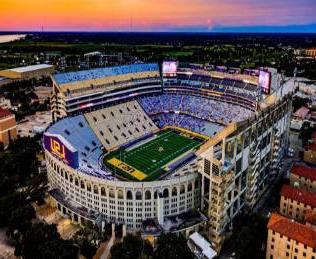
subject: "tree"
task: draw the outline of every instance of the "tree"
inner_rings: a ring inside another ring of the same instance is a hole
[[[40,149],[39,138],[19,138],[10,145],[9,150],[0,156],[0,226],[4,227],[8,227],[8,234],[11,235],[15,230],[24,232],[31,223],[31,221],[35,216],[34,210],[31,206],[31,202],[39,200],[43,198],[47,187],[47,178],[46,174],[39,174],[38,169],[38,161],[36,155]]]
[[[55,240],[43,243],[44,244],[39,245],[38,250],[38,256],[35,258],[42,259],[57,259],[55,258],[62,259],[77,259],[79,254],[79,248],[76,246],[70,241],[63,240],[61,239],[57,239],[59,240]]]
[[[15,210],[19,208],[20,207],[26,206],[26,196],[24,193],[14,192],[14,191],[10,193],[1,197],[0,198],[0,227],[7,227]]]
[[[86,257],[87,259],[91,259],[95,255],[97,250],[97,246],[96,245],[91,243],[90,241],[86,239],[82,239],[82,240],[75,242],[79,247],[80,249],[80,253]]]
[[[73,241],[78,245],[80,249],[80,253],[86,257],[87,258],[92,258],[95,254],[100,243],[105,241],[107,239],[107,235],[106,234],[101,232],[99,228],[95,225],[89,221],[84,223],[84,225],[81,230],[77,233]]]
[[[72,241],[68,241],[61,239],[59,234],[55,225],[49,225],[42,223],[36,223],[29,226],[25,233],[21,233],[15,237],[16,245],[15,254],[22,257],[26,259],[31,259],[35,258],[42,259],[53,259],[57,258],[62,259],[73,259],[78,258],[79,252],[79,247],[75,245]]]
[[[190,250],[187,245],[186,240],[182,235],[178,236],[174,234],[169,233],[167,234],[162,234],[158,239],[157,245],[157,249],[153,257],[158,259],[160,258],[181,259],[193,259],[193,256]]]
[[[267,218],[258,214],[250,215],[246,215],[248,214],[239,216],[239,222],[236,227],[235,233],[232,238],[234,250],[236,254],[236,258],[246,259],[249,258],[264,258],[265,254],[263,248],[262,250],[263,245],[266,241],[267,235],[267,231],[266,227],[267,223]]]
[[[15,253],[18,256],[22,256],[25,258],[38,258],[42,249],[40,252],[39,248],[46,243],[59,240],[60,238],[59,234],[55,225],[49,225],[41,223],[34,224],[23,234],[21,239],[17,241]]]
[[[141,237],[139,236],[128,234],[129,235],[125,236],[123,242],[118,243],[111,247],[111,258],[114,259],[137,259],[141,256],[143,248],[143,241]]]
[[[304,122],[302,125],[300,133],[299,137],[300,136],[302,140],[302,146],[303,148],[307,146],[308,145],[308,141],[311,139],[313,131],[313,129],[310,124],[310,122]]]
[[[18,232],[24,233],[29,227],[33,218],[35,218],[35,212],[33,208],[30,204],[28,204],[22,207],[18,207],[10,213],[10,217],[8,220],[8,233],[11,234],[15,231],[20,231]]]

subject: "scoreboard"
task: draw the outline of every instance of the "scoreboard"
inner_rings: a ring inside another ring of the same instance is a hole
[[[270,95],[271,81],[271,73],[267,71],[260,70],[259,73],[259,86],[262,92],[263,93],[268,95],[269,93]]]
[[[162,71],[163,77],[176,77],[177,73],[178,66],[178,62],[176,61],[164,61],[162,65]]]

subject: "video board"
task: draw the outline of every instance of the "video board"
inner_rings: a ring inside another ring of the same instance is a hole
[[[162,65],[162,72],[164,77],[175,77],[177,75],[178,63],[177,61],[164,61]]]
[[[271,73],[266,71],[260,70],[259,75],[259,86],[261,90],[264,94],[270,94],[271,82]]]

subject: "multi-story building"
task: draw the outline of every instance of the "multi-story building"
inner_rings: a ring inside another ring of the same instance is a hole
[[[3,149],[7,148],[11,141],[12,141],[17,138],[17,133],[15,115],[8,110],[0,108],[0,149]]]
[[[316,169],[307,166],[302,164],[294,164],[290,171],[290,182],[292,186],[298,186],[299,188],[306,189],[306,190],[316,192]]]
[[[306,211],[309,210],[316,211],[316,193],[310,192],[303,189],[297,188],[290,185],[283,185],[281,190],[280,209],[280,213],[285,216],[292,218],[298,221],[304,221]]]
[[[305,222],[306,226],[307,226],[314,229],[316,232],[316,214],[315,210],[306,210],[305,215]]]
[[[266,256],[267,259],[290,258],[295,259],[305,258],[314,259],[316,258],[316,233],[315,229],[307,225],[302,224],[275,213],[273,213],[269,220],[267,227],[268,231],[267,245]]]

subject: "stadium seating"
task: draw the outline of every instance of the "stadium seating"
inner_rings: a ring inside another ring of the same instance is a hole
[[[55,81],[59,84],[64,84],[73,82],[80,81],[95,79],[106,77],[122,75],[127,74],[131,74],[143,72],[148,71],[159,71],[159,69],[158,64],[152,64],[154,63],[150,64],[136,64],[120,66],[100,68],[89,70],[80,71],[67,73],[63,73],[54,75]]]
[[[102,145],[96,136],[87,123],[83,115],[73,117],[69,117],[58,122],[49,128],[48,132],[54,134],[60,135],[69,141],[74,148],[78,150],[79,156],[79,162],[80,170],[91,175],[105,177],[111,177],[111,172],[106,172],[102,170],[99,163],[99,159],[104,152],[102,150]]]
[[[211,90],[231,94],[232,96],[236,96],[236,100],[240,96],[252,101],[256,101],[256,97],[258,93],[258,86],[253,84],[247,83],[241,80],[237,80],[228,78],[222,78],[212,77],[200,74],[179,74],[176,81],[172,81],[165,86],[185,86],[189,87],[210,89]]]
[[[162,114],[157,114],[152,116],[153,121],[158,125],[158,127],[162,128],[166,126],[174,126],[179,127],[207,136],[211,137],[213,136],[222,129],[224,128],[224,127],[217,124],[213,123],[197,118],[191,116],[186,114],[164,113],[160,113]]]
[[[124,103],[88,113],[84,115],[86,119],[100,141],[106,149],[111,149],[121,145],[125,144],[152,132],[158,130],[157,126],[154,123],[137,102],[138,101],[133,101]]]
[[[163,95],[148,97],[142,97],[138,99],[144,110],[149,114],[157,114],[165,112],[172,111],[188,114],[200,119],[208,121],[226,125],[234,121],[241,121],[245,119],[251,115],[252,111],[239,106],[226,103],[220,102],[197,96],[193,96],[181,94],[161,94]]]

